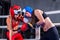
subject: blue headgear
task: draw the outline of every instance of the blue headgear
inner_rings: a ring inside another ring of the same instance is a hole
[[[33,11],[33,10],[30,6],[26,6],[23,10],[25,10],[25,11],[30,13],[31,15]]]

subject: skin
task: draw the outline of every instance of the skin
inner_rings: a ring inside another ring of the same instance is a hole
[[[16,26],[12,29],[11,26],[11,16],[9,15],[6,20],[7,26],[7,30],[9,30],[10,31],[11,29],[12,33],[13,36],[16,32],[17,34],[17,31],[12,31],[13,30],[17,30],[18,29],[18,25]],[[23,17],[22,15],[19,16],[19,14],[14,16],[15,19],[13,19],[15,22],[16,23],[20,22],[15,20],[17,20],[18,15],[20,20],[22,16]]]
[[[43,11],[38,9],[35,9],[34,11],[34,15],[38,18],[39,22],[38,20],[37,24],[45,23],[44,28],[43,26],[43,31],[47,31],[51,28],[55,26],[52,22],[49,17],[47,17],[44,19],[42,15],[43,13]],[[27,17],[31,17],[31,14],[28,12],[25,13],[30,14],[28,15],[30,16],[26,15]]]
[[[51,28],[55,26],[52,22],[49,17],[47,17],[44,19],[42,15],[43,13],[43,11],[38,9],[37,8],[34,12],[35,16],[40,20],[36,23],[38,24],[44,22],[45,24],[43,28],[44,31],[47,31]]]

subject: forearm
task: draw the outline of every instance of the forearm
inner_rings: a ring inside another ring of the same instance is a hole
[[[37,22],[45,22],[45,20],[48,16],[44,13],[46,12],[44,12],[40,14],[40,21]]]
[[[43,23],[41,22],[45,22],[44,18],[42,14],[43,14],[43,11],[42,11],[38,9],[37,8],[34,12],[35,16],[37,17],[39,21],[37,22]]]
[[[45,22],[45,21],[43,16],[40,12],[38,16],[37,16],[39,20],[37,23],[38,24],[46,23]]]

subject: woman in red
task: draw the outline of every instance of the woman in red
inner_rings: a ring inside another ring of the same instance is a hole
[[[22,33],[18,33],[18,26],[20,21],[23,21],[24,18],[21,13],[21,7],[17,5],[13,5],[15,6],[10,7],[10,14],[7,18],[6,20],[7,26],[7,31],[8,29],[7,34],[7,36],[8,40],[23,40],[23,38],[21,34]],[[23,31],[24,31],[28,28],[26,28],[27,24],[25,23],[24,22],[20,30]],[[10,36],[10,32],[11,30],[11,34]],[[11,39],[10,37],[11,35]]]

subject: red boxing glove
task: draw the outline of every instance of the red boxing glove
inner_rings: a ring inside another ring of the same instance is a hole
[[[21,31],[26,31],[28,28],[26,23],[24,23],[21,28]]]

